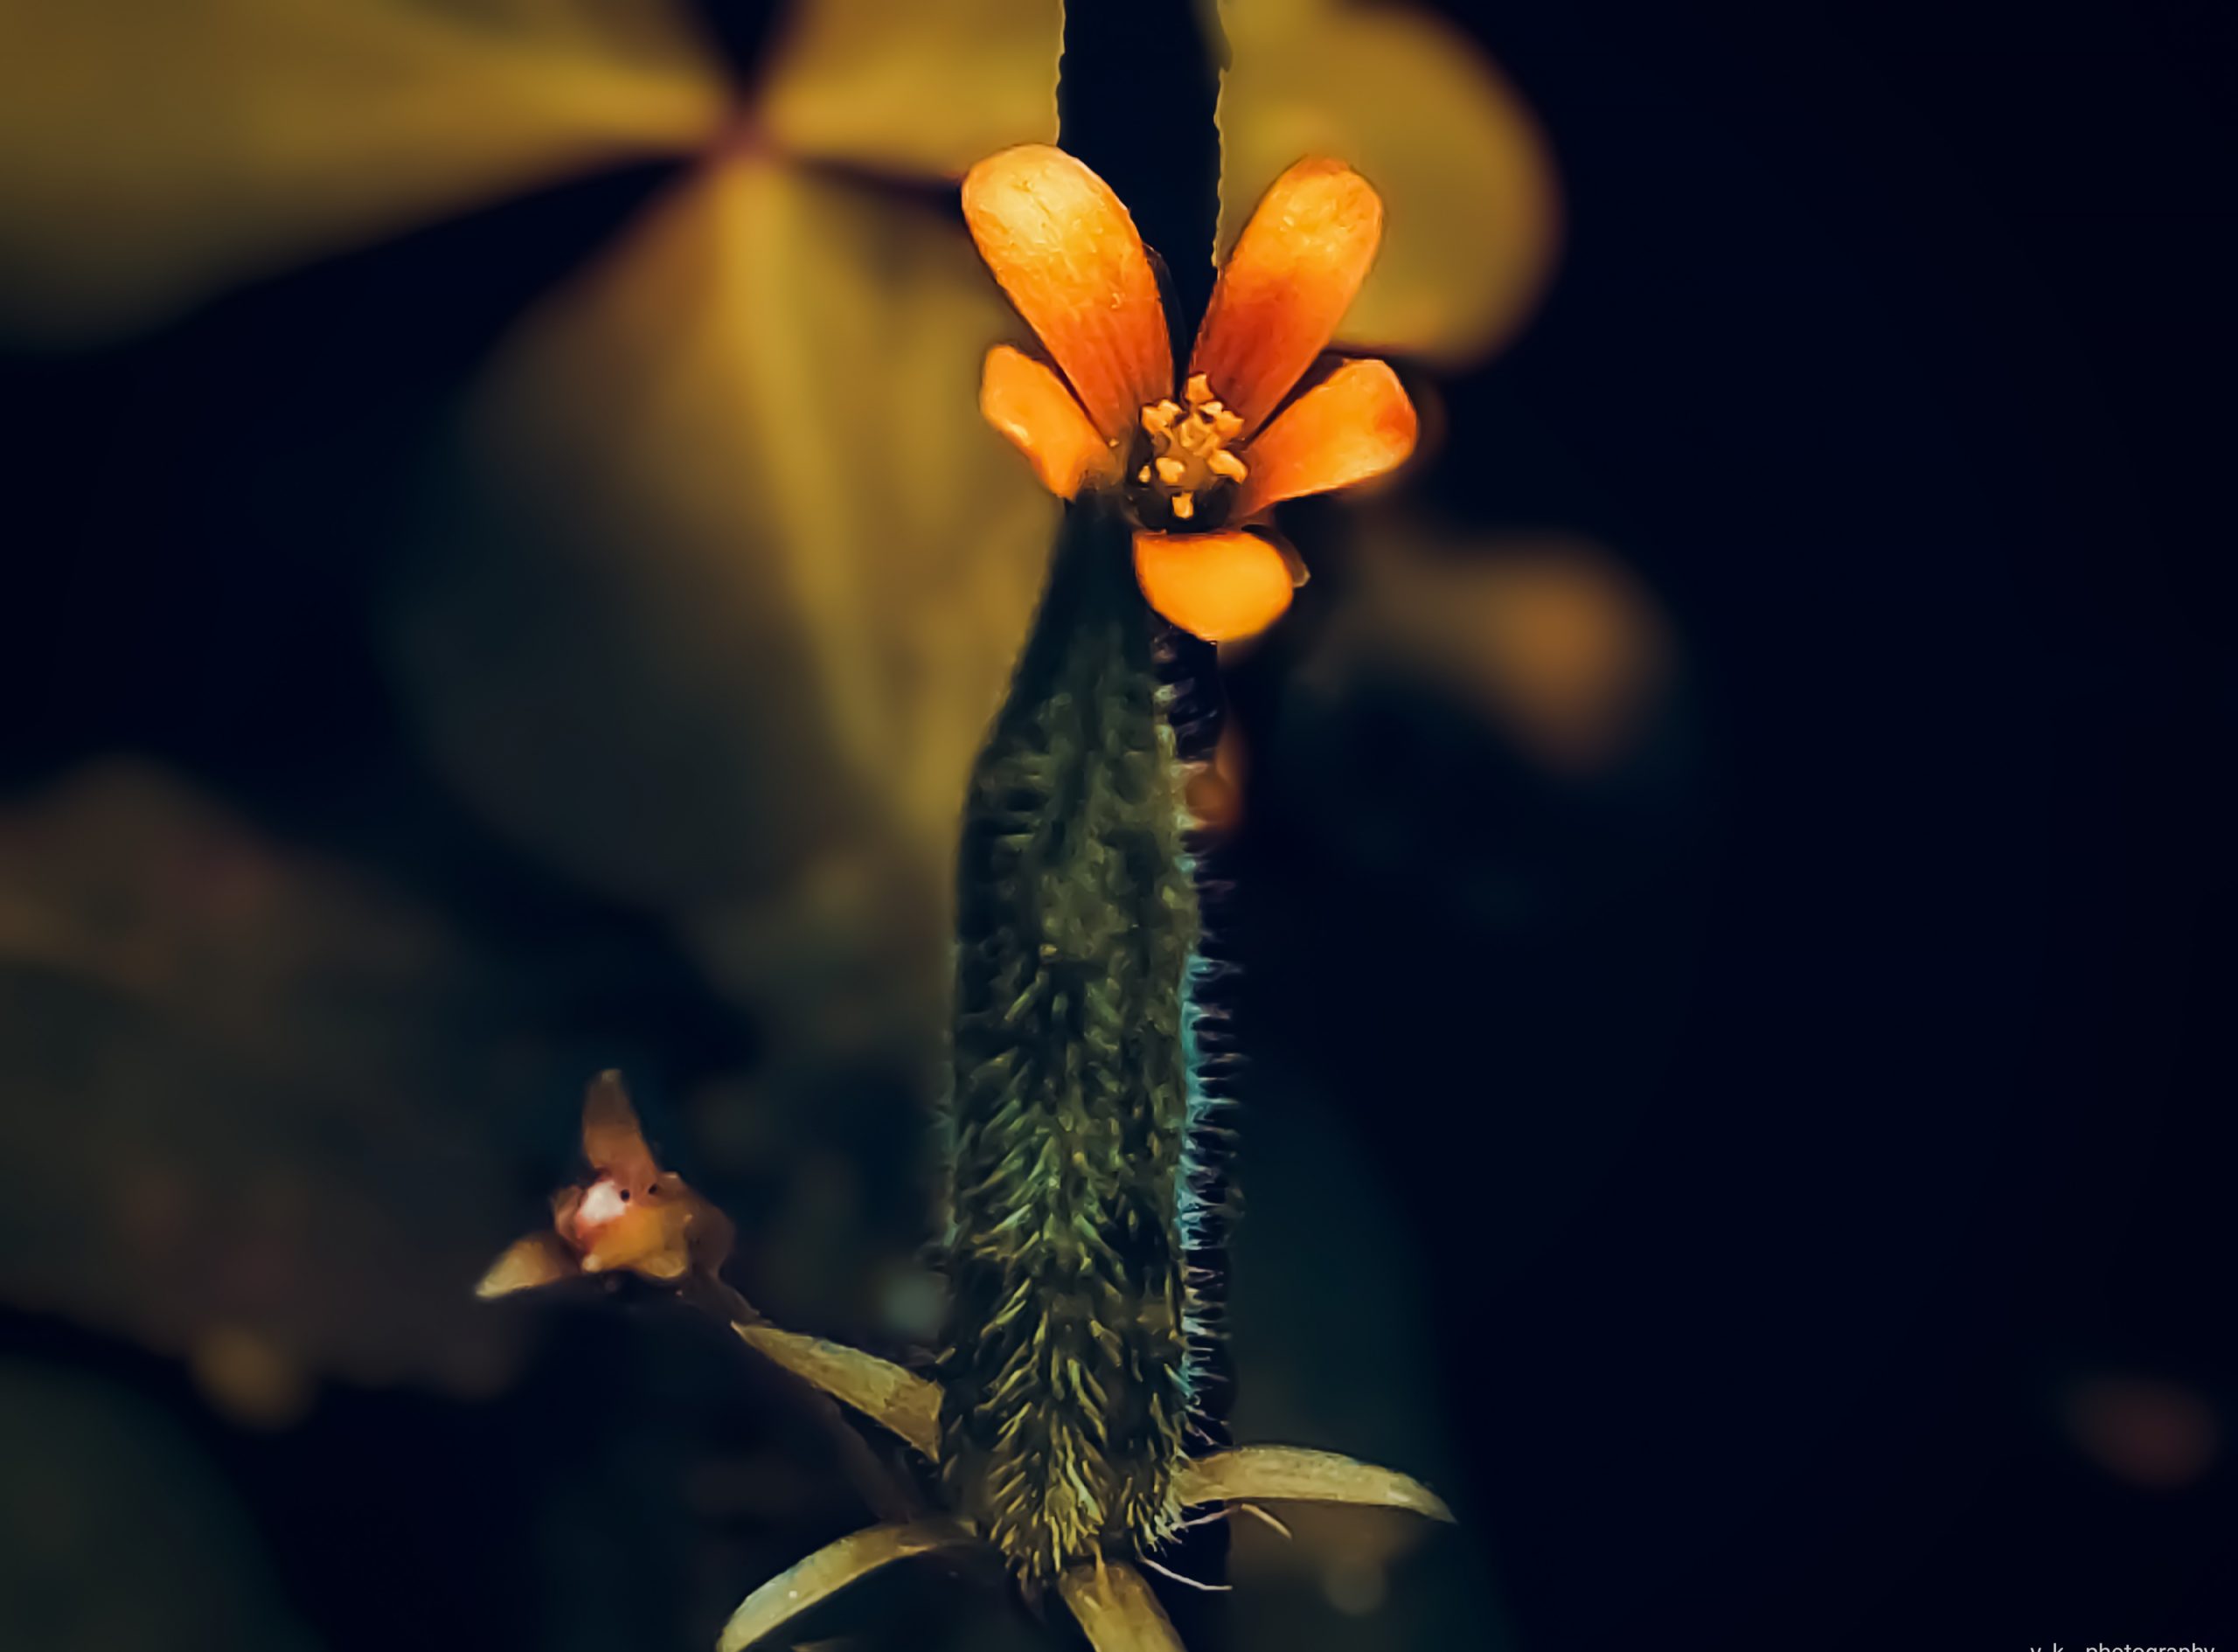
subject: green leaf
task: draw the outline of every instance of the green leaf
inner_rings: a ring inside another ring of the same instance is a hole
[[[1096,1652],[1181,1652],[1182,1642],[1138,1571],[1123,1563],[1102,1562],[1074,1567],[1060,1576],[1060,1593]]]
[[[940,1394],[935,1385],[888,1361],[837,1343],[762,1324],[735,1323],[733,1328],[743,1340],[775,1363],[891,1431],[930,1461],[936,1458]]]
[[[934,1519],[904,1524],[874,1526],[838,1540],[774,1578],[750,1594],[732,1616],[719,1639],[718,1652],[739,1652],[776,1634],[791,1621],[872,1572],[895,1562],[931,1552],[978,1547],[980,1540],[966,1527],[953,1520]]]
[[[1252,1447],[1221,1452],[1190,1462],[1178,1479],[1184,1505],[1235,1501],[1262,1502],[1296,1501],[1341,1503],[1403,1510],[1449,1523],[1455,1517],[1436,1495],[1411,1477],[1330,1452],[1289,1447]]]

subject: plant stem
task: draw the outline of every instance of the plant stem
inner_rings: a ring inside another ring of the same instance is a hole
[[[1203,0],[1067,0],[1059,94],[1061,145],[1098,173],[1126,204],[1147,244],[1168,260],[1173,287],[1169,310],[1181,360],[1209,296],[1213,277],[1212,255],[1220,205],[1220,148],[1215,113],[1225,50],[1215,9]]]
[[[1090,506],[1072,511],[1011,693],[972,775],[960,861],[952,1086],[951,1315],[942,1353],[944,1471],[959,1506],[1031,1581],[1044,1581],[1117,1535],[1155,1544],[1176,1524],[1172,1476],[1182,1457],[1192,1392],[1185,1253],[1192,1213],[1188,1178],[1198,906],[1184,838],[1180,782],[1124,524]]]
[[[954,1501],[1032,1586],[1112,1544],[1150,1548],[1171,1536],[1194,1387],[1187,1252],[1197,1228],[1191,1143],[1200,1100],[1193,1076],[1199,918],[1173,742],[1125,524],[1092,503],[1068,511],[1040,611],[996,726],[971,775],[958,868],[958,925],[950,1080],[950,1315],[942,1354],[943,1475]],[[1068,0],[1059,96],[1062,142],[1116,190],[1150,246],[1167,257],[1167,314],[1179,360],[1209,295],[1219,198],[1217,19],[1202,0]]]

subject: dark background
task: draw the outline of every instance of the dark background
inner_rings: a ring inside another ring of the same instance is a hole
[[[1559,777],[1400,671],[1319,687],[1299,671],[1342,575],[1309,586],[1295,625],[1239,669],[1232,691],[1255,755],[1220,921],[1241,1038],[1238,1179],[1278,1232],[1301,1118],[1353,1160],[1405,1281],[1358,1265],[1324,1276],[1239,1232],[1237,1292],[1304,1297],[1336,1342],[1391,1289],[1425,1302],[1424,1383],[1448,1419],[1459,1536],[1500,1607],[1425,1645],[1945,1648],[2228,1640],[2238,1550],[2238,1318],[2231,1312],[2231,739],[2238,700],[2231,636],[2238,20],[2208,5],[1662,4],[1576,0],[1464,17],[1539,109],[1561,163],[1570,226],[1556,288],[1518,344],[1446,392],[1450,437],[1423,485],[1450,521],[1575,530],[1621,549],[1667,614],[1685,666],[1653,736],[1610,771]],[[657,936],[512,862],[445,800],[399,729],[367,638],[375,545],[350,493],[367,444],[405,443],[522,301],[660,181],[652,170],[575,186],[237,296],[148,342],[94,358],[10,363],[0,394],[8,484],[0,782],[24,798],[98,752],[152,754],[274,832],[379,867],[513,947],[626,960],[581,984],[577,1008],[657,1051],[669,1084],[753,1052]],[[620,1504],[580,1489],[643,1443],[757,1426],[657,1366],[718,1367],[692,1328],[564,1309],[526,1378],[480,1404],[340,1385],[285,1433],[228,1426],[168,1359],[38,1313],[0,1316],[0,1350],[143,1395],[191,1436],[239,1499],[294,1616],[325,1647],[688,1644],[691,1520],[663,1481]],[[774,1553],[847,1525],[837,1491],[770,1536]],[[558,1133],[523,1152],[524,1212],[565,1156]],[[555,1589],[553,1546],[587,1558]]]

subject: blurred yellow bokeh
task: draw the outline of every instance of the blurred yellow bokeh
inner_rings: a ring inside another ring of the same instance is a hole
[[[919,940],[938,931],[963,778],[1037,599],[1056,509],[972,407],[981,349],[1004,317],[964,239],[931,215],[749,155],[710,163],[676,186],[629,238],[529,317],[490,365],[468,413],[464,471],[473,496],[455,555],[430,558],[428,583],[407,594],[398,657],[409,698],[454,782],[507,833],[597,888],[678,916],[718,974],[750,994],[756,954],[786,976],[850,928],[900,926],[913,890]]]
[[[631,158],[689,153],[714,139],[725,120],[725,79],[680,9],[660,0],[487,0],[483,3],[420,4],[400,0],[103,0],[101,4],[12,3],[0,6],[0,337],[50,344],[89,341],[159,323],[229,286]]]
[[[1341,332],[1346,343],[1379,353],[1412,354],[1449,368],[1474,362],[1508,341],[1526,323],[1551,276],[1560,243],[1560,195],[1550,149],[1527,105],[1488,59],[1449,23],[1417,9],[1346,3],[1346,0],[1247,0],[1220,7],[1233,56],[1219,107],[1223,149],[1221,244],[1233,240],[1265,186],[1301,155],[1317,152],[1345,159],[1376,184],[1389,219],[1382,252]]]
[[[1456,703],[1471,706],[1548,769],[1575,773],[1596,771],[1627,757],[1671,689],[1678,656],[1672,623],[1654,595],[1616,555],[1580,537],[1456,531],[1390,508],[1380,508],[1362,524],[1345,598],[1315,660],[1315,671],[1343,675],[1364,669],[1396,670],[1440,684]]]

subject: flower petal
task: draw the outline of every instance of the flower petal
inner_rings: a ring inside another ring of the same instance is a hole
[[[1155,270],[1129,213],[1108,185],[1082,163],[1052,146],[1028,145],[1003,151],[974,165],[962,186],[963,213],[980,253],[1019,313],[1047,347],[1098,429],[1115,442],[1130,434],[1142,406],[1171,393],[1171,353]]]
[[[689,1212],[673,1204],[662,1208],[639,1201],[626,1207],[621,1215],[597,1225],[594,1232],[578,1215],[575,1234],[582,1243],[581,1261],[583,1272],[596,1274],[627,1269],[652,1279],[669,1282],[684,1277],[692,1269]]]
[[[1405,352],[1452,365],[1467,364],[1503,343],[1528,319],[1553,271],[1560,243],[1560,190],[1549,146],[1527,103],[1478,47],[1450,23],[1410,6],[1343,4],[1342,0],[1257,0],[1222,9],[1234,61],[1221,90],[1223,239],[1262,185],[1303,152],[1341,155],[1374,180],[1389,210],[1389,239],[1338,337],[1361,353]]]
[[[1227,257],[1192,354],[1191,372],[1206,375],[1214,395],[1243,419],[1247,434],[1265,420],[1330,341],[1374,259],[1382,233],[1382,201],[1366,180],[1341,162],[1316,157],[1296,162],[1271,185]]]
[[[553,1232],[536,1232],[515,1242],[492,1265],[476,1286],[476,1295],[486,1300],[579,1276],[580,1270],[576,1258]]]
[[[959,177],[977,159],[1007,145],[1053,140],[1057,133],[1056,84],[1062,28],[1060,0],[833,0],[792,6],[761,80],[760,120],[787,154],[891,173]]]
[[[1153,608],[1176,625],[1206,641],[1221,642],[1253,635],[1268,627],[1289,605],[1294,587],[1289,569],[1279,552],[1264,538],[1245,531],[1182,535],[1138,531],[1134,539],[1136,570],[1143,594]]]
[[[1051,368],[1009,345],[998,345],[990,350],[984,363],[980,399],[982,415],[1026,456],[1043,484],[1060,497],[1071,499],[1088,481],[1108,482],[1117,476],[1120,461],[1116,448],[1104,439],[1058,375]]]
[[[582,1120],[582,1144],[585,1158],[594,1169],[636,1189],[650,1184],[659,1174],[619,1072],[607,1071],[594,1079],[587,1091]]]
[[[595,0],[546,0],[500,7],[323,0],[108,0],[94,4],[0,4],[0,331],[43,343],[80,344],[163,321],[219,289],[532,188],[640,157],[690,153],[720,132],[732,101],[724,68],[684,9],[669,0],[622,8]]]
[[[1394,371],[1381,361],[1351,361],[1289,405],[1251,442],[1244,455],[1248,471],[1233,509],[1246,518],[1282,501],[1356,484],[1391,471],[1413,454],[1417,436],[1417,414]]]
[[[735,1226],[717,1205],[685,1186],[680,1178],[670,1174],[662,1179],[662,1197],[673,1191],[684,1212],[684,1224],[689,1263],[693,1271],[710,1276],[719,1274],[729,1257],[735,1240]]]

